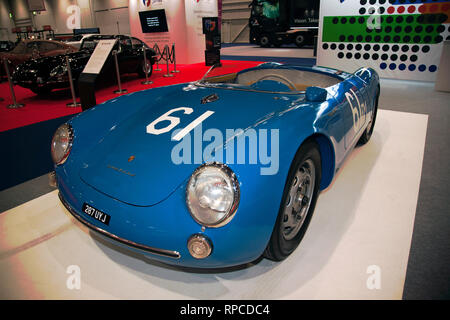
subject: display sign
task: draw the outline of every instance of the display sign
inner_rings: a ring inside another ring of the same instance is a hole
[[[206,50],[220,49],[221,47],[221,35],[213,35],[207,34],[205,35],[206,45]]]
[[[83,73],[95,74],[99,74],[104,64],[110,53],[117,41],[117,39],[109,39],[107,40],[100,40],[96,46],[96,47],[88,62],[83,71]]]
[[[74,35],[87,34],[100,34],[100,29],[98,28],[83,28],[79,29],[73,29],[73,33]]]
[[[220,58],[220,50],[205,50],[205,65],[207,66],[211,66],[220,63],[221,59]]]
[[[215,64],[220,63],[221,34],[219,30],[218,17],[202,17],[202,30],[205,35],[205,48],[206,46],[205,54],[205,65],[210,66]]]
[[[320,5],[319,1],[313,0],[302,0],[300,1],[291,1],[291,6],[289,11],[290,13],[289,20],[290,18],[290,25],[294,27],[318,27],[319,21],[319,5]]]
[[[166,14],[164,9],[157,10],[143,11],[139,12],[139,16],[143,33],[168,32],[168,28],[167,23]]]
[[[218,17],[203,17],[202,20],[202,26],[203,34],[206,34],[215,35],[219,34],[219,30]]]
[[[46,10],[44,0],[28,0],[28,5],[29,11],[44,11]]]

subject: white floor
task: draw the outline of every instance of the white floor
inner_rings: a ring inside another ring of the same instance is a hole
[[[74,220],[59,202],[56,191],[19,206],[0,215],[0,299],[95,299],[99,298],[138,299],[401,299],[419,188],[428,116],[417,114],[380,110],[372,140],[365,146],[356,149],[350,157],[330,188],[324,191],[319,198],[314,217],[302,243],[288,259],[280,263],[263,260],[257,264],[241,270],[224,273],[190,273],[159,265],[118,251],[93,238],[91,233]],[[81,273],[81,289],[67,289],[68,268],[73,265],[79,266]],[[379,289],[368,289],[368,284],[380,284]]]
[[[246,46],[237,46],[225,47],[221,48],[221,55],[246,56],[257,56],[280,57],[305,58],[315,58],[313,54],[313,49],[307,48],[288,47],[272,48],[263,48],[256,45],[252,46],[244,45]]]

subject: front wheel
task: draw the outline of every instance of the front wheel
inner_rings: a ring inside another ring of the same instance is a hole
[[[374,129],[377,113],[379,97],[379,92],[376,97],[376,99],[374,109],[371,115],[371,118],[364,132],[360,138],[357,144],[359,145],[363,145],[367,143],[370,139],[372,135]]]
[[[318,146],[314,141],[308,141],[300,147],[292,163],[285,186],[275,226],[268,244],[263,255],[268,259],[276,261],[280,261],[284,259],[294,251],[301,241],[307,229],[313,213],[318,196],[321,177],[321,158]]]

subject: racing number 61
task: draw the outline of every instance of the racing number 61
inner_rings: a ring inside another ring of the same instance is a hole
[[[345,92],[345,96],[347,100],[352,111],[353,119],[353,127],[355,132],[357,132],[361,126],[360,120],[363,115],[365,120],[365,110],[361,110],[361,105],[357,96],[355,92],[351,89],[350,90],[351,93],[347,92]],[[357,105],[353,105],[355,100]],[[365,108],[364,104],[363,104],[362,108]]]
[[[184,114],[191,114],[194,110],[188,107],[178,107],[170,110],[159,117],[152,122],[146,127],[146,131],[148,134],[159,135],[170,131],[177,126],[180,122],[180,118],[171,116],[172,113],[179,111],[183,111]],[[187,134],[198,125],[215,112],[212,111],[206,111],[200,116],[175,135],[171,140],[179,141]],[[164,121],[168,121],[171,123],[165,127],[157,129],[156,124]]]

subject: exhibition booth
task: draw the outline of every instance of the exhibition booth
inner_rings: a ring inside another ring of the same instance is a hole
[[[3,150],[0,195],[0,299],[110,299],[227,300],[370,299],[449,298],[441,279],[447,277],[448,245],[447,191],[449,91],[450,1],[377,0],[372,1],[206,0],[28,1],[6,1],[0,5],[0,144]],[[426,282],[420,275],[438,272],[442,275]],[[441,257],[428,252],[433,246]],[[432,267],[424,272],[428,261]]]

